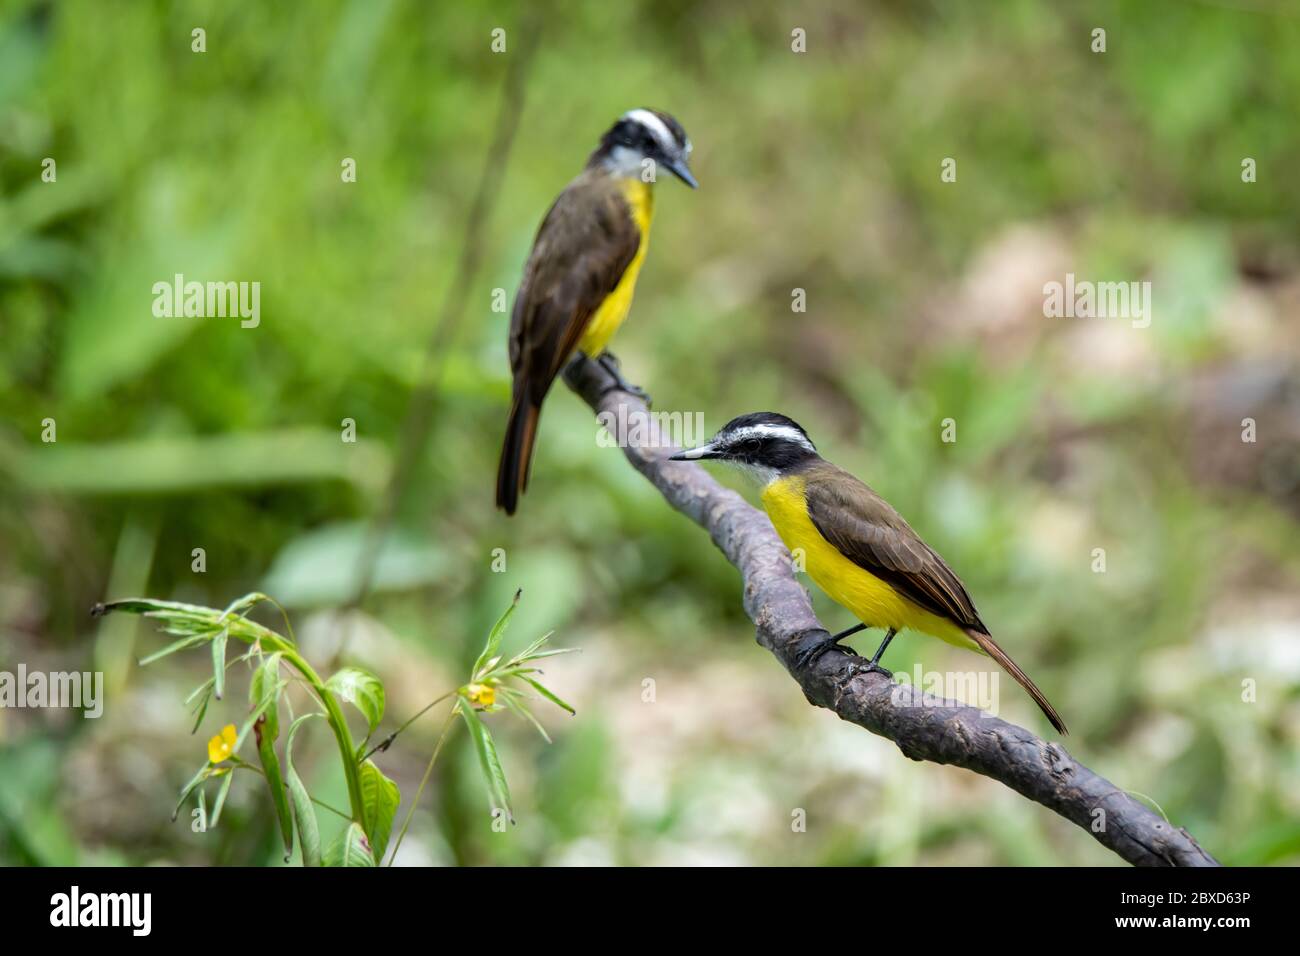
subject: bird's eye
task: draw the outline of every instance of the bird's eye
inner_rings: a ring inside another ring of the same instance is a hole
[[[749,439],[744,444],[745,450],[752,453],[758,452],[762,446],[762,442],[758,439]]]

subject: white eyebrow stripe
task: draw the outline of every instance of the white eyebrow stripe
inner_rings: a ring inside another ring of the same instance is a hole
[[[649,129],[662,145],[674,151],[678,148],[675,137],[667,126],[657,115],[647,109],[640,108],[630,110],[623,115],[623,119],[639,123]]]
[[[774,437],[783,439],[799,445],[810,451],[815,451],[814,445],[796,429],[790,426],[767,424],[755,424],[740,429],[730,435],[730,441],[741,442],[754,438],[765,437]]]

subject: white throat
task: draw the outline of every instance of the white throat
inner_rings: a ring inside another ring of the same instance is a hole
[[[736,467],[752,481],[761,488],[765,488],[779,477],[779,472],[774,468],[762,465],[740,462],[736,462]]]
[[[654,164],[639,151],[622,145],[614,147],[603,161],[603,167],[613,175],[626,178],[636,177],[641,178],[645,170]]]

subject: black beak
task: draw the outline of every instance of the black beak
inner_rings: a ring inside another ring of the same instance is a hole
[[[698,183],[691,172],[687,165],[684,157],[676,157],[664,162],[664,164],[668,169],[671,172],[692,189],[698,189]]]

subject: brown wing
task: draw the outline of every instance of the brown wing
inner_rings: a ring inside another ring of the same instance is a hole
[[[617,285],[636,253],[642,238],[615,180],[599,170],[588,170],[574,180],[556,200],[540,227],[518,291],[512,315],[509,349],[516,394],[539,403],[574,351],[596,310]]]
[[[857,478],[827,462],[807,475],[806,496],[809,516],[819,533],[848,559],[888,583],[920,607],[965,627],[988,633],[960,579],[889,504]]]
[[[956,575],[891,506],[855,477],[828,463],[819,463],[807,474],[806,497],[810,518],[821,535],[856,565],[886,581],[919,606],[959,624],[984,652],[993,658],[1025,688],[1055,728],[1062,734],[1068,733],[1064,721],[1040,689],[989,635],[964,587]]]

